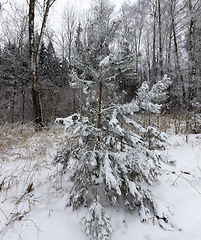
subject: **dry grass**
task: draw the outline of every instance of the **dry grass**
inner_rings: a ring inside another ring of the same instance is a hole
[[[26,192],[32,182],[34,187],[38,187],[48,182],[49,190],[49,195],[56,189],[61,188],[61,178],[58,182],[59,175],[59,171],[58,167],[52,167],[52,161],[55,156],[63,147],[66,143],[66,139],[63,127],[61,126],[51,126],[48,130],[44,129],[40,132],[35,132],[35,131],[33,126],[15,124],[15,125],[6,124],[0,128],[0,184],[1,200],[5,201],[12,198],[12,200],[16,205]],[[48,177],[55,176],[47,182],[47,177]]]
[[[135,114],[133,117],[133,118],[136,122],[140,124],[144,127],[151,126],[149,125],[157,127],[160,131],[168,133],[177,134],[186,134],[186,116],[182,115],[163,115],[149,114],[151,115],[145,114]]]
[[[52,163],[53,159],[58,152],[68,143],[66,135],[62,126],[53,126],[36,133],[33,126],[16,124],[6,124],[0,127],[0,201],[1,205],[0,207],[1,213],[5,216],[6,220],[5,224],[1,224],[0,229],[0,238],[7,232],[9,228],[13,228],[17,233],[20,239],[20,234],[15,229],[14,225],[16,221],[20,221],[22,218],[28,221],[26,216],[36,204],[42,203],[48,204],[52,196],[58,196],[63,191],[67,192],[67,186],[63,187],[64,176],[60,174],[61,169],[60,166],[53,166]],[[4,203],[9,202],[9,212],[6,213],[4,209]]]
[[[18,145],[22,145],[26,143],[28,139],[30,139],[35,133],[34,128],[30,126],[30,127],[26,125],[10,124],[4,124],[0,129],[0,151],[1,155],[8,152],[10,150],[11,150]]]
[[[30,125],[8,124],[6,124],[0,128],[0,152],[1,156],[8,157],[9,157],[13,154],[17,155],[15,156],[16,158],[18,153],[20,156],[19,150],[22,149],[27,150],[25,151],[30,152],[31,155],[38,155],[45,154],[48,148],[54,145],[58,146],[59,145],[63,145],[64,143],[64,138],[63,127],[61,126],[52,126],[47,130],[48,129],[43,129],[43,130],[39,132],[35,132],[34,127]],[[27,157],[27,154],[26,157],[31,158],[35,156],[29,156],[29,153]],[[33,149],[34,148],[36,152],[36,154],[34,154]]]

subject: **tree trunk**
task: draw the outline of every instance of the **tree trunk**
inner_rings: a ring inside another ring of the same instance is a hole
[[[193,13],[192,0],[189,0],[189,8],[190,18],[189,35],[189,53],[190,71],[189,73],[190,77],[189,94],[189,100],[192,101],[196,97],[195,82],[196,69],[195,64],[195,60],[194,37],[194,28],[195,26]]]
[[[43,125],[42,117],[40,100],[38,84],[38,68],[41,49],[43,39],[47,21],[47,19],[49,12],[50,8],[55,1],[56,0],[47,0],[45,5],[45,1],[44,0],[45,8],[42,24],[39,37],[39,41],[36,53],[35,55],[34,27],[35,13],[35,8],[36,0],[30,0],[29,7],[29,45],[30,65],[30,74],[32,85],[32,95],[34,110],[35,118],[36,130],[40,130]]]
[[[154,16],[153,29],[153,52],[152,67],[152,84],[155,84],[156,82],[157,73],[156,70],[156,10],[157,8],[155,3],[154,6],[154,14],[153,12]]]
[[[35,4],[36,0],[30,0],[29,9],[29,47],[30,67],[30,74],[32,85],[32,95],[34,111],[35,118],[35,122],[37,129],[40,129],[42,126],[42,119],[40,102],[39,95],[38,83],[37,74],[36,64],[35,53],[35,49],[34,32],[34,28],[35,8]]]
[[[163,53],[162,49],[163,51],[162,46],[162,26],[161,11],[161,3],[160,1],[162,0],[158,0],[158,19],[159,35],[159,60],[160,74],[161,80],[163,77]]]
[[[22,79],[22,86],[21,90],[22,96],[22,126],[24,124],[25,120],[25,96],[24,83],[24,79]]]
[[[146,50],[146,56],[147,60],[148,72],[148,78],[150,82],[151,79],[151,69],[150,58],[151,60],[150,55],[150,45],[149,47],[150,43],[149,34],[147,34],[147,41],[146,45],[147,43]]]
[[[168,73],[169,75],[171,71],[171,55],[172,41],[172,30],[170,30],[169,35],[168,47],[167,58]]]
[[[101,126],[101,109],[102,95],[102,82],[100,82],[99,87],[99,101],[98,116],[98,123],[97,127],[100,128]]]
[[[174,43],[174,47],[176,59],[176,66],[175,64],[176,71],[180,72],[179,73],[179,77],[181,82],[182,88],[182,101],[184,102],[186,98],[184,83],[183,77],[180,64],[178,50],[177,38],[176,34],[175,25],[175,18],[174,20],[175,13],[174,15],[175,11],[175,6],[173,6],[173,0],[171,0],[171,10],[172,26],[173,37]]]

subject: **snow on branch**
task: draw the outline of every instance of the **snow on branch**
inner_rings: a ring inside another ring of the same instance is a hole
[[[162,104],[167,98],[167,90],[172,83],[172,81],[165,75],[162,80],[160,80],[155,84],[152,87],[150,91],[149,89],[149,85],[147,82],[143,82],[142,86],[140,88],[137,93],[137,102],[140,109],[145,111],[159,114],[162,106]]]

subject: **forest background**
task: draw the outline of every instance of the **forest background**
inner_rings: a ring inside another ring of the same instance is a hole
[[[115,63],[110,73],[116,76],[116,88],[113,93],[103,92],[103,101],[106,105],[117,97],[120,103],[130,102],[136,96],[137,90],[146,80],[150,88],[166,74],[173,82],[169,90],[169,97],[163,104],[163,114],[182,115],[191,112],[195,114],[200,112],[201,92],[200,78],[201,74],[201,50],[200,45],[201,29],[200,20],[201,2],[197,0],[139,0],[134,3],[125,2],[115,11],[114,5],[108,1],[104,0],[107,10],[104,21],[109,25],[114,23],[115,29],[111,38],[107,40],[107,56],[118,56],[124,64],[119,65]],[[73,70],[81,77],[83,70],[76,62],[77,57],[81,55],[92,60],[91,64],[95,66],[97,54],[94,45],[93,27],[96,23],[92,17],[97,3],[102,1],[95,1],[86,9],[82,11],[72,4],[67,3],[60,18],[61,22],[57,20],[55,29],[55,17],[54,12],[59,1],[54,1],[56,6],[52,7],[44,37],[42,42],[38,70],[38,87],[43,123],[46,124],[53,121],[57,117],[65,117],[76,112],[87,114],[85,107],[87,100],[87,96],[82,87],[74,89],[70,84]],[[32,84],[30,75],[28,14],[29,6],[28,2],[22,3],[18,1],[14,2],[5,1],[1,3],[0,74],[0,104],[1,108],[0,117],[0,124],[20,122],[27,123],[35,120],[32,96]],[[40,35],[40,27],[44,11],[43,1],[38,1],[36,11],[37,18],[34,35],[36,50]],[[93,76],[87,76],[89,80],[93,80]],[[94,98],[98,98],[94,90]]]

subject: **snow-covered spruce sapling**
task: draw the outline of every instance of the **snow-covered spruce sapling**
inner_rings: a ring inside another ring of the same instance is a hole
[[[105,215],[101,218],[96,218],[97,223],[95,228],[91,221],[94,217],[95,211],[103,208],[105,203],[118,204],[127,208],[130,212],[139,211],[142,222],[154,217],[156,221],[167,222],[169,218],[158,214],[157,207],[154,203],[151,192],[148,189],[148,185],[153,183],[158,180],[158,176],[160,172],[160,156],[151,151],[146,147],[146,143],[141,136],[148,131],[127,116],[130,112],[139,110],[140,101],[125,105],[120,105],[110,104],[107,109],[103,109],[102,92],[107,89],[110,93],[118,86],[117,81],[118,72],[116,66],[121,64],[109,47],[113,42],[114,34],[118,24],[110,19],[112,8],[108,8],[108,1],[100,1],[101,7],[95,7],[92,22],[89,22],[90,29],[89,33],[90,47],[80,55],[77,54],[73,61],[76,68],[71,73],[71,86],[76,88],[81,87],[87,92],[94,96],[92,90],[97,89],[98,102],[86,101],[90,107],[91,102],[98,107],[93,109],[92,114],[96,113],[96,120],[95,124],[87,117],[76,114],[65,119],[59,119],[56,121],[63,121],[66,126],[66,130],[73,132],[71,144],[67,145],[55,158],[54,163],[59,163],[63,164],[64,171],[67,171],[72,182],[72,187],[67,205],[76,209],[82,206],[89,206],[89,217],[85,218],[84,223],[87,233],[93,239],[94,236],[100,236],[110,240],[112,234],[104,229],[103,219],[108,219]],[[107,16],[107,26],[101,20],[105,19]],[[131,130],[134,129],[136,133]]]
[[[169,220],[168,215],[158,212],[159,203],[155,204],[154,197],[147,187],[157,181],[160,173],[161,166],[160,161],[162,160],[160,156],[147,148],[145,143],[140,135],[148,131],[133,120],[124,115],[125,111],[128,112],[131,110],[127,105],[117,105],[113,108],[102,114],[102,123],[99,129],[91,123],[87,117],[76,114],[65,119],[57,119],[57,123],[63,121],[67,129],[69,129],[73,132],[71,145],[63,149],[55,158],[54,163],[62,163],[65,171],[67,171],[73,184],[70,192],[70,196],[67,205],[76,209],[83,205],[90,206],[96,201],[96,204],[100,204],[104,206],[105,201],[111,204],[117,204],[125,206],[130,212],[139,211],[141,221],[146,221],[154,218],[160,225],[165,227]],[[136,130],[134,131],[141,134],[136,134],[128,128]],[[137,108],[133,104],[132,109]]]

